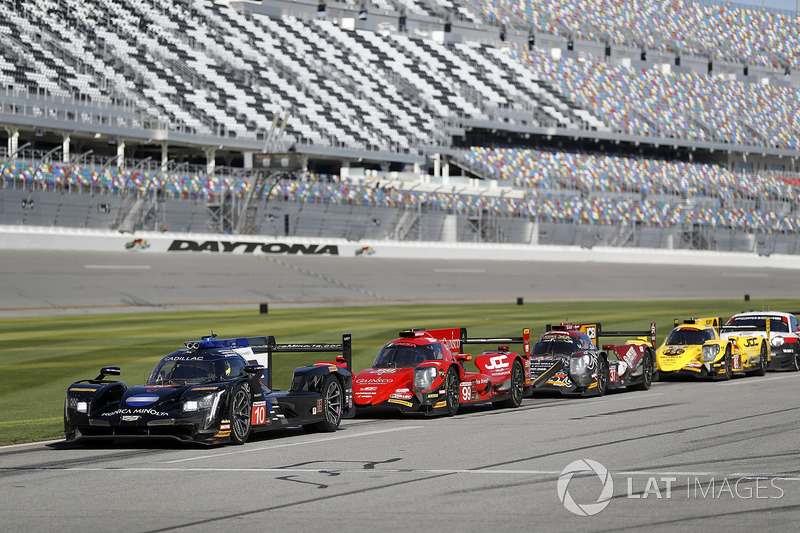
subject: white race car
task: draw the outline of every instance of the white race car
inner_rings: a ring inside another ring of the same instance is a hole
[[[800,325],[797,318],[793,314],[784,312],[758,312],[753,311],[735,314],[721,329],[720,335],[723,339],[744,334],[748,336],[761,336],[769,339],[770,351],[770,358],[767,366],[767,370],[786,370],[795,371],[800,370]]]

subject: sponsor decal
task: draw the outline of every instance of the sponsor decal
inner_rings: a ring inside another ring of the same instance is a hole
[[[624,355],[623,358],[626,363],[629,367],[634,367],[636,360],[638,354],[636,349],[632,345]]]
[[[229,431],[230,429],[230,423],[225,421],[223,421],[220,425],[220,431]]]
[[[277,242],[267,243],[263,242],[221,241],[206,241],[200,242],[189,240],[176,240],[172,242],[167,252],[197,252],[228,253],[238,252],[248,254],[258,253],[280,255],[339,255],[338,245],[307,244],[289,244]]]
[[[506,355],[498,355],[500,356],[490,357],[490,364],[484,367],[488,370],[495,370],[499,371],[508,368],[511,364],[506,360],[508,359]]]
[[[356,380],[356,384],[387,384],[392,383],[393,380],[389,379],[379,378],[360,378]]]
[[[376,369],[374,373],[380,375],[385,374],[393,374],[397,372],[397,369],[393,368],[389,368],[383,369]]]
[[[150,408],[138,408],[136,409],[118,409],[112,412],[106,413],[101,414],[100,416],[105,417],[112,417],[118,415],[122,416],[127,415],[135,414],[142,415],[146,415],[158,417],[168,417],[170,413],[158,411],[154,409]]]
[[[687,347],[685,346],[673,346],[671,347],[667,347],[663,352],[664,355],[671,355],[669,356],[679,355],[683,354],[686,351]]]
[[[98,389],[97,388],[83,387],[73,387],[68,390],[71,392],[94,392]]]
[[[610,369],[609,367],[609,381],[612,382],[617,382],[619,378],[618,371],[619,370],[615,367],[611,367]]]
[[[367,246],[356,250],[355,253],[356,256],[370,256],[375,254],[375,250],[371,247]]]
[[[447,401],[445,400],[443,400],[433,405],[433,408],[439,408],[444,407],[447,405]]]
[[[392,398],[388,400],[388,403],[393,403],[403,405],[409,407],[413,407],[413,405],[411,402],[403,400]]]
[[[206,357],[200,356],[169,356],[162,359],[165,361],[204,361]]]
[[[135,395],[128,398],[124,401],[129,405],[134,406],[143,406],[152,404],[159,400],[159,396],[152,394],[141,394],[139,395]]]
[[[137,421],[142,417],[139,415],[124,415],[120,417],[123,422],[133,422]]]
[[[125,244],[125,249],[132,251],[139,251],[149,249],[150,245],[147,240],[141,239],[135,239],[132,241],[130,241]]]
[[[217,390],[220,388],[217,386],[209,386],[205,387],[195,387],[190,390],[197,391],[203,391],[208,390],[210,391]],[[148,392],[150,392],[149,389]]]
[[[371,391],[377,391],[377,387],[362,387],[361,390],[362,392]]]

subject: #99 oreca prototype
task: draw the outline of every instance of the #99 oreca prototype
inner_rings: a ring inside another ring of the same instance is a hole
[[[371,368],[359,372],[354,381],[354,397],[356,408],[361,412],[378,408],[386,408],[408,413],[416,412],[430,415],[443,414],[454,416],[461,405],[489,402],[501,407],[518,407],[530,384],[529,348],[529,329],[525,328],[521,337],[469,338],[465,327],[433,330],[418,329],[401,331],[398,338],[385,345],[378,354]],[[465,346],[471,344],[495,344],[499,346],[474,357],[463,352]],[[510,352],[510,344],[523,344],[522,353]],[[466,370],[469,361],[474,363],[475,371]]]
[[[623,387],[635,390],[648,390],[653,380],[654,370],[655,323],[651,323],[650,330],[636,331],[602,331],[600,323],[577,324],[563,323],[559,325],[547,325],[546,330],[533,345],[531,355],[531,373],[534,389],[546,389],[557,390],[564,394],[603,395],[607,390]],[[598,337],[635,337],[620,345],[604,344],[600,350],[596,345]]]
[[[170,438],[183,441],[213,444],[228,442],[244,444],[252,433],[291,426],[301,426],[308,430],[335,431],[343,418],[351,417],[356,413],[352,401],[351,336],[343,335],[341,344],[312,343],[278,344],[273,336],[220,339],[213,335],[184,343],[185,347],[164,357],[156,364],[145,385],[128,387],[124,382],[106,378],[120,374],[120,367],[104,367],[97,378],[73,383],[67,390],[64,415],[65,434],[67,442],[94,439]],[[272,390],[272,354],[331,352],[338,354],[335,361],[326,361],[295,369],[289,390]]]

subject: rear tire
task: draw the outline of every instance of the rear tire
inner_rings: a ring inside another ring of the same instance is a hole
[[[512,367],[511,374],[511,383],[509,392],[510,396],[506,399],[494,403],[500,408],[516,408],[520,406],[522,401],[524,390],[524,372],[522,366],[518,360],[515,360]]]
[[[252,408],[249,387],[244,383],[238,383],[232,390],[229,408],[229,416],[231,427],[230,439],[234,444],[241,445],[247,441],[251,432],[251,418]]]
[[[340,425],[344,401],[343,389],[338,379],[334,375],[329,374],[324,381],[321,392],[321,396],[323,400],[323,420],[313,424],[303,425],[304,430],[311,432],[332,432],[337,430]]]
[[[653,380],[653,359],[652,352],[648,349],[647,349],[642,359],[643,370],[642,381],[627,387],[629,390],[644,391],[649,390]]]

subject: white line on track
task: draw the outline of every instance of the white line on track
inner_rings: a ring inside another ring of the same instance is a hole
[[[295,442],[255,448],[234,451],[200,456],[169,461],[164,461],[163,464],[171,464],[197,460],[207,459],[240,454],[267,450],[286,447],[299,446],[318,443],[351,438],[356,438],[373,435],[421,428],[422,426],[403,426],[405,427],[394,428],[358,433],[350,435],[349,434],[339,435],[307,441]]]
[[[409,468],[344,468],[335,466],[328,468],[279,468],[257,467],[224,468],[216,467],[94,467],[33,468],[31,470],[55,470],[88,472],[92,471],[119,472],[245,472],[256,473],[313,473],[328,474],[335,473],[356,474],[360,473],[371,474],[379,473],[386,474],[437,475],[452,474],[489,475],[529,475],[560,476],[564,470],[512,469],[443,469]],[[675,477],[720,478],[777,478],[789,481],[800,481],[800,477],[793,473],[697,471],[618,471],[608,470],[609,474],[617,476]],[[593,472],[577,472],[576,476],[594,476]]]
[[[84,269],[97,269],[120,270],[124,270],[128,269],[133,270],[140,270],[151,269],[151,265],[84,265]]]
[[[484,273],[487,271],[484,269],[467,269],[445,268],[435,268],[433,271],[436,273]]]
[[[797,378],[797,374],[792,373],[792,374],[781,376],[766,378],[761,377],[755,380],[747,379],[738,379],[734,381],[724,382],[719,385],[725,386],[745,384],[752,384],[756,385],[767,381],[780,380],[784,379]]]

